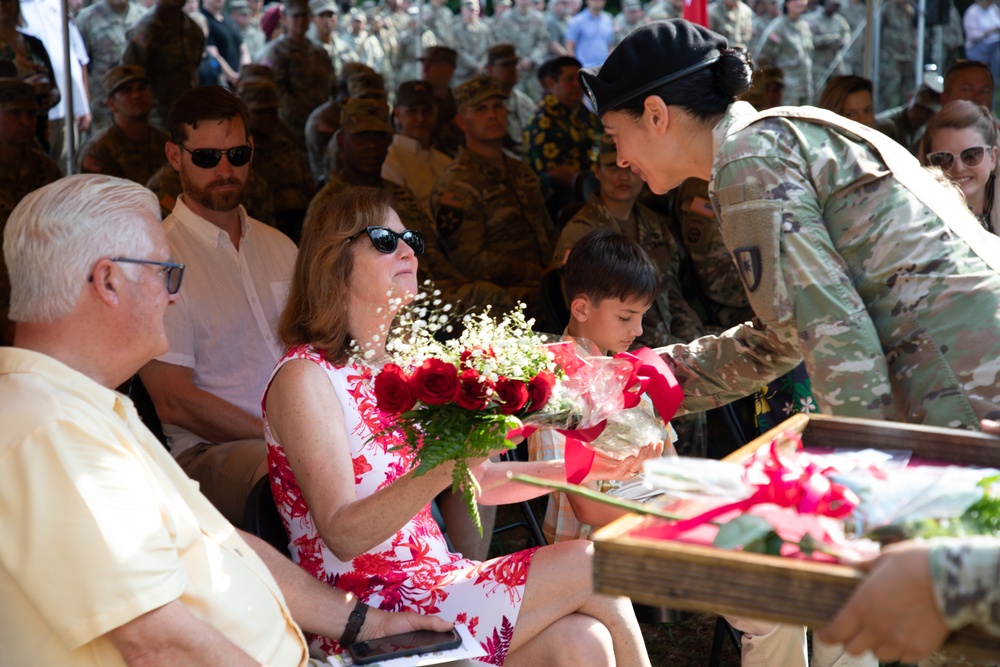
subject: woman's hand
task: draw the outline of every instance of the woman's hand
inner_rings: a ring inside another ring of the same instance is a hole
[[[637,453],[619,461],[599,452],[595,453],[594,462],[587,476],[584,481],[604,480],[609,481],[624,481],[630,479],[642,471],[643,462],[648,459],[658,458],[662,455],[665,444],[662,440],[649,443],[639,449]]]
[[[356,641],[361,641],[405,633],[417,630],[427,630],[441,632],[446,632],[453,628],[454,624],[438,617],[423,615],[411,612],[386,612],[376,608],[370,607]]]

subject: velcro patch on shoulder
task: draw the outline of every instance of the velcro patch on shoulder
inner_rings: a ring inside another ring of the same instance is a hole
[[[448,237],[456,233],[461,226],[464,216],[462,209],[451,206],[442,205],[438,210],[435,222],[440,235],[444,237]]]
[[[722,208],[720,214],[726,245],[730,248],[755,313],[765,324],[779,321],[789,314],[792,306],[785,284],[780,262],[781,202],[766,200],[754,200]]]
[[[689,209],[692,212],[707,218],[714,218],[714,211],[708,199],[700,196],[695,196],[691,201]]]

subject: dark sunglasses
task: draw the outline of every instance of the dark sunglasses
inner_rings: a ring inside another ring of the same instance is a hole
[[[165,276],[165,280],[168,294],[173,295],[177,294],[181,286],[185,268],[185,264],[170,262],[164,262],[149,260],[137,259],[122,257],[113,257],[108,261],[123,263],[143,264],[163,267],[162,270]],[[93,276],[88,276],[88,282],[93,282]]]
[[[249,145],[240,146],[227,149],[199,148],[192,150],[183,145],[179,144],[182,149],[190,153],[192,163],[197,167],[205,169],[213,168],[219,164],[224,153],[232,167],[241,167],[250,162],[253,151]]]
[[[367,234],[372,244],[378,252],[389,254],[394,252],[400,239],[412,249],[415,255],[422,255],[425,249],[424,238],[421,232],[412,230],[397,232],[386,227],[370,226],[348,238],[348,242],[352,241],[363,234]]]
[[[957,157],[966,167],[976,167],[982,162],[989,146],[974,146],[962,150]],[[947,151],[939,151],[930,153],[926,156],[928,164],[932,166],[938,167],[945,171],[949,171],[955,165],[956,155]]]

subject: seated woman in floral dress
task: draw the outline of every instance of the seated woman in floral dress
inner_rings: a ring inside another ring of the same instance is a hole
[[[381,434],[390,423],[375,407],[372,378],[385,359],[384,336],[392,312],[417,292],[417,255],[424,248],[420,235],[405,231],[386,194],[362,187],[337,197],[307,220],[286,310],[280,324],[280,335],[290,349],[277,364],[264,400],[271,483],[288,534],[293,559],[319,579],[357,595],[362,602],[387,610],[407,610],[436,615],[465,624],[489,654],[484,660],[497,665],[650,665],[629,600],[592,593],[592,545],[586,541],[573,541],[516,553],[479,564],[450,552],[430,512],[430,500],[452,482],[449,464],[416,478],[410,471],[413,453],[393,449],[403,438]],[[540,490],[509,482],[505,473],[512,465],[536,476],[565,480],[564,462],[500,463],[480,459],[468,461],[482,487],[480,504],[510,503],[538,495]],[[603,479],[626,477],[638,471],[641,461],[631,457],[622,463],[601,461],[591,475]],[[352,341],[376,342],[365,364],[350,360]],[[328,638],[314,637],[312,646],[329,654],[342,647]]]

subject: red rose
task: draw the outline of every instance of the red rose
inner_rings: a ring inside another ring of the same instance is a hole
[[[556,380],[554,374],[548,371],[541,371],[529,381],[527,388],[530,404],[529,411],[535,411],[543,407],[551,396]]]
[[[428,405],[443,405],[455,401],[459,393],[460,385],[456,368],[452,365],[436,358],[428,358],[414,372],[411,378],[413,391],[417,399]]]
[[[489,401],[492,385],[486,378],[473,369],[467,369],[459,376],[461,387],[457,399],[457,404],[465,410],[481,410],[486,407]]]
[[[513,414],[523,409],[528,400],[529,396],[527,385],[520,380],[501,377],[497,382],[495,388],[498,399],[500,403],[500,410],[502,414]]]
[[[386,364],[375,378],[374,383],[374,392],[378,408],[383,412],[392,415],[400,414],[414,408],[415,398],[410,386],[410,382],[405,373],[397,364]]]

